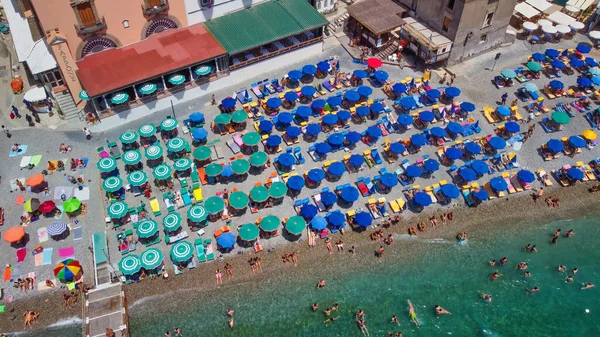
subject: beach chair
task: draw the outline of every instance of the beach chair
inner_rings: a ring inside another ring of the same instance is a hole
[[[197,257],[199,262],[201,263],[207,261],[207,258],[205,254],[203,240],[202,238],[199,238],[195,239],[194,243],[196,250]]]
[[[553,184],[548,175],[544,170],[540,168],[540,169],[537,170],[537,173],[539,181],[545,186],[552,186]]]
[[[110,154],[114,159],[119,159],[121,158],[121,154],[118,146],[116,142],[108,142],[108,144],[107,144],[109,148]]]
[[[513,194],[517,192],[515,188],[512,184],[510,177],[510,174],[507,172],[503,172],[502,174],[502,178],[504,179],[508,186],[508,188],[507,189],[509,194]]]
[[[190,197],[189,192],[187,189],[183,188],[180,191],[181,196],[185,206],[188,206],[192,204],[191,198]]]
[[[463,186],[462,190],[462,194],[465,200],[466,204],[470,207],[474,206],[475,204],[475,203],[471,196],[470,187],[468,186]]]
[[[495,199],[498,195],[495,192],[491,187],[489,183],[490,182],[486,182],[483,187],[483,188],[487,193],[488,191],[489,199],[491,200]]]
[[[512,184],[516,191],[517,192],[521,192],[525,189],[524,188],[520,181],[519,181],[517,176],[516,173],[513,173],[510,178],[510,180]]]
[[[214,249],[213,248],[212,241],[211,239],[207,239],[203,242],[205,249],[206,257],[207,261],[211,261],[215,259]]]
[[[163,213],[161,213],[159,203],[157,198],[156,197],[152,197],[149,201],[154,216],[159,216]]]

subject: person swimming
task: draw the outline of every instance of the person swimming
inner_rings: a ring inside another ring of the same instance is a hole
[[[410,300],[407,300],[409,307],[409,315],[411,319],[412,322],[417,326],[419,326],[419,322],[416,315],[414,307]]]
[[[536,287],[534,287],[530,289],[528,289],[529,294],[530,293],[534,293],[539,291],[539,289],[536,285]]]
[[[585,285],[585,286],[580,289],[584,290],[589,289],[591,288],[593,288],[596,286],[593,283],[589,282],[586,284]]]
[[[325,287],[326,283],[326,280],[323,279],[319,281],[317,285],[317,288],[321,288]]]
[[[490,303],[492,303],[492,295],[490,294],[484,293],[480,291],[477,292],[481,295],[481,298]]]
[[[488,262],[490,266],[494,266],[496,264],[496,260],[492,260]]]
[[[312,306],[312,311],[315,312],[318,310],[318,303],[314,303]]]
[[[435,305],[434,310],[435,308],[435,311],[438,316],[446,314],[449,315],[451,315],[451,313],[440,306],[439,305]]]
[[[399,327],[400,325],[400,323],[399,323],[397,318],[394,314],[391,319],[391,323],[396,323]]]
[[[503,276],[496,271],[491,274],[491,279],[495,281],[496,280],[501,276]]]
[[[339,316],[337,317],[331,317],[325,320],[324,323],[324,324],[328,324],[331,323],[339,318]]]
[[[568,275],[565,280],[566,283],[570,283],[574,282],[573,276],[569,275]]]

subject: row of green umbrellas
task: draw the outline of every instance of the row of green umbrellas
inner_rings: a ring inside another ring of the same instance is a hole
[[[120,190],[123,186],[123,180],[117,176],[111,176],[103,181],[102,186],[105,191],[111,193]],[[133,186],[140,186],[146,183],[148,180],[147,174],[141,170],[130,172],[127,178],[128,182]],[[172,175],[172,169],[166,164],[157,165],[153,170],[154,179],[163,180],[169,179]],[[192,167],[192,160],[183,157],[174,163],[174,168],[178,171],[184,171]]]
[[[246,111],[242,110],[239,110],[235,111],[231,114],[222,113],[222,114],[216,116],[214,120],[215,124],[220,125],[226,125],[230,123],[231,122],[240,124],[246,122],[246,121],[248,117]]]
[[[140,257],[132,253],[128,254],[121,259],[119,263],[119,268],[123,275],[127,276],[131,276],[137,274],[143,268],[147,270],[154,270],[163,264],[163,255],[161,251],[157,248],[148,248],[142,253]]]

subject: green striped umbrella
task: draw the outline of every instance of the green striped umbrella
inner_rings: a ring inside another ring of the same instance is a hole
[[[235,123],[242,123],[246,121],[248,117],[246,111],[242,110],[237,110],[231,114],[231,121]]]
[[[161,130],[166,131],[170,131],[178,127],[178,122],[176,119],[172,118],[167,118],[161,122]]]
[[[553,121],[558,124],[568,124],[570,120],[570,119],[569,115],[564,112],[560,111],[556,111],[552,113],[552,117],[551,115]]]
[[[121,143],[125,144],[129,144],[133,143],[138,139],[138,135],[135,132],[131,131],[126,131],[120,135],[120,139]]]
[[[194,205],[188,209],[187,215],[189,220],[195,222],[201,222],[207,219],[208,214],[203,206],[199,205]]]
[[[269,193],[271,197],[276,198],[280,198],[284,196],[287,192],[287,187],[285,183],[278,181],[272,183],[269,189]]]
[[[184,140],[180,137],[177,137],[170,139],[167,144],[167,147],[168,151],[173,152],[178,152],[184,150],[186,145]]]
[[[228,200],[231,207],[235,209],[243,209],[248,206],[249,200],[248,195],[245,193],[240,191],[236,191],[236,192],[231,193]]]
[[[223,199],[219,197],[215,196],[214,196],[207,198],[204,203],[204,206],[206,210],[209,214],[216,214],[222,211],[223,211],[225,204]]]
[[[148,179],[147,174],[143,171],[139,170],[130,173],[127,178],[128,182],[133,186],[140,186],[146,183]]]
[[[185,82],[186,79],[185,76],[178,74],[174,74],[176,75],[172,75],[168,80],[168,82],[174,85],[179,85]]]
[[[223,170],[223,166],[219,164],[215,163],[211,163],[205,167],[205,173],[206,175],[211,177],[215,177],[221,174]]]
[[[167,165],[166,164],[163,164],[156,166],[153,171],[153,175],[155,179],[162,180],[169,179],[171,176],[172,172],[171,168]]]
[[[123,92],[120,92],[113,95],[110,100],[112,104],[120,104],[124,103],[129,99],[129,95],[128,94]]]
[[[141,221],[138,225],[136,230],[137,234],[140,238],[149,238],[157,234],[158,230],[159,230],[158,225],[154,220],[150,219],[146,219],[146,220]]]
[[[208,160],[211,156],[211,150],[209,147],[205,146],[200,146],[195,149],[193,153],[193,157],[197,160],[201,161]]]
[[[212,69],[211,66],[205,65],[204,65],[196,68],[194,71],[197,75],[202,76],[206,75],[210,73]]]
[[[128,206],[125,202],[121,201],[115,201],[110,204],[107,210],[107,215],[112,219],[119,219],[126,215],[128,211]]]
[[[143,268],[147,270],[153,270],[159,267],[163,262],[163,255],[161,251],[157,248],[148,248],[141,254],[140,259]]]
[[[186,158],[181,158],[174,163],[173,166],[176,171],[184,171],[190,168],[192,164],[192,162],[190,159]]]
[[[81,90],[79,94],[79,98],[83,100],[89,100],[89,95],[86,90]]]
[[[157,85],[153,83],[147,83],[139,87],[138,91],[143,95],[148,95],[154,93],[157,89]]]
[[[154,125],[150,124],[146,124],[141,126],[140,127],[138,130],[140,136],[145,137],[149,137],[153,136],[156,132],[156,129]]]
[[[193,249],[192,244],[186,241],[179,241],[172,246],[170,252],[171,259],[176,263],[183,262],[187,261],[191,259],[193,255]]]
[[[253,146],[257,145],[260,141],[261,137],[259,133],[257,132],[250,132],[242,136],[242,139],[243,143],[247,146]]]
[[[265,187],[261,185],[259,186],[254,186],[250,192],[250,198],[255,202],[263,202],[267,200],[269,196],[269,193],[266,187]]]
[[[176,230],[180,228],[181,226],[182,219],[178,212],[170,212],[168,215],[163,218],[163,227],[166,231],[171,232]]]
[[[268,155],[265,152],[261,151],[257,151],[250,156],[249,160],[251,165],[256,167],[264,165],[268,159]]]
[[[141,161],[142,157],[140,153],[136,150],[132,150],[124,153],[123,157],[122,157],[124,164],[129,165],[136,165]]]
[[[270,232],[277,230],[278,228],[281,223],[281,221],[277,216],[273,215],[269,215],[264,218],[260,221],[260,228],[265,231]]]
[[[157,145],[151,145],[146,149],[145,154],[146,157],[151,160],[155,160],[161,158],[163,154],[163,151],[161,147]]]
[[[248,172],[250,167],[250,163],[245,159],[237,159],[231,163],[231,167],[233,172],[238,175],[240,175],[244,174]]]
[[[97,166],[100,172],[104,173],[108,173],[113,171],[113,170],[117,168],[117,164],[115,160],[111,157],[105,157],[107,158],[102,158],[98,161]]]
[[[123,185],[123,181],[120,177],[112,176],[113,177],[109,177],[103,181],[103,189],[107,192],[115,192],[121,189]]]
[[[214,123],[220,125],[225,125],[229,123],[231,121],[232,117],[230,114],[220,114],[216,116],[214,120]]]
[[[122,274],[126,276],[130,276],[138,273],[141,269],[142,265],[139,257],[133,253],[129,253],[123,257],[119,262],[119,268]]]
[[[306,227],[306,222],[304,218],[300,216],[291,216],[287,221],[285,225],[286,230],[291,234],[294,235],[298,235],[302,233],[302,232]]]
[[[251,223],[247,223],[242,226],[239,230],[238,234],[241,239],[245,241],[252,241],[258,238],[259,234],[259,229],[256,225]]]
[[[63,205],[63,210],[67,213],[71,213],[75,212],[79,209],[81,205],[81,201],[74,197],[65,201]]]

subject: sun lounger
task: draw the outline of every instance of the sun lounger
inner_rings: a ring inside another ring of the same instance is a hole
[[[172,244],[182,240],[188,237],[189,237],[187,231],[183,230],[182,231],[177,234],[178,235],[171,236],[165,235],[165,243],[168,244]]]
[[[517,192],[522,192],[524,189],[517,176],[516,177],[516,173],[513,173],[510,178],[510,180],[512,184],[516,191]]]
[[[470,206],[474,206],[475,204],[474,200],[472,199],[470,190],[468,186],[462,188],[462,194],[467,205]]]
[[[201,187],[197,184],[194,184],[193,187],[193,196],[196,203],[203,201],[203,196]]]
[[[507,189],[509,194],[512,194],[518,192],[512,184],[509,173],[507,172],[503,172],[502,175],[503,179],[504,179],[508,186],[508,188]]]
[[[552,186],[553,184],[548,175],[543,169],[538,169],[537,174],[540,181],[544,186]]]
[[[206,239],[205,241],[204,239],[204,244],[206,256],[207,261],[211,261],[215,259],[214,251],[211,239]]]
[[[497,195],[493,189],[491,187],[489,183],[490,182],[488,182],[484,184],[483,188],[487,193],[488,191],[489,199],[491,200],[495,199],[497,196]]]
[[[194,243],[196,250],[197,257],[199,262],[201,263],[206,261],[206,257],[204,249],[203,240],[202,238],[199,238],[195,239]]]
[[[321,195],[319,192],[318,194],[312,195],[312,198],[319,211],[322,212],[326,211],[326,207],[321,200]]]
[[[116,142],[109,142],[108,145],[110,153],[111,156],[115,159],[120,159],[121,157],[121,155],[119,147],[118,147]]]
[[[322,86],[330,92],[333,92],[334,90],[334,88],[329,81],[324,81],[322,84]]]
[[[161,214],[160,207],[158,201],[159,200],[155,197],[151,197],[149,201],[154,216],[160,216]]]

